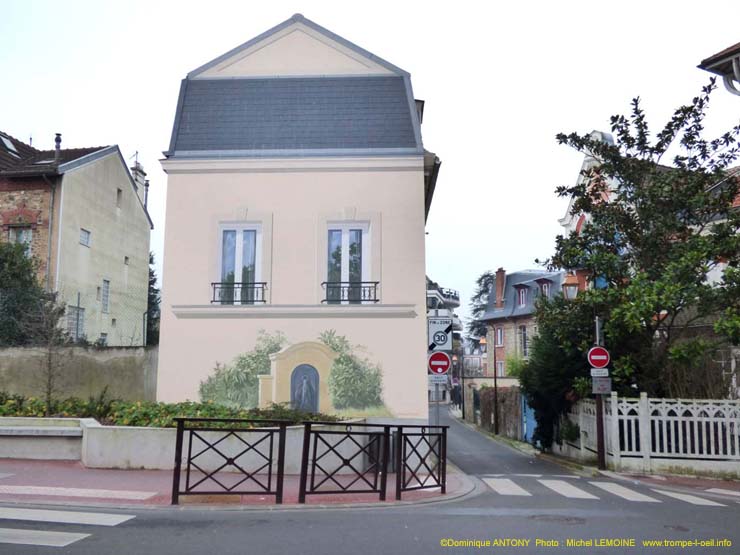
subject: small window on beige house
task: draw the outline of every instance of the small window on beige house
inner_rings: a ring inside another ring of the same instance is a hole
[[[116,207],[119,208],[121,207],[122,197],[122,189],[118,188],[116,194]]]
[[[91,239],[91,233],[90,231],[83,228],[80,228],[80,241],[79,239],[80,244],[84,245],[85,246],[90,247]]]

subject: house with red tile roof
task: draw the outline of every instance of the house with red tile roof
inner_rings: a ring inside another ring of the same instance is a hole
[[[130,173],[117,145],[85,148],[61,149],[61,135],[57,133],[54,150],[40,150],[0,130],[0,241],[25,244],[27,256],[36,259],[39,281],[49,291],[57,291],[61,301],[66,304],[65,325],[72,339],[84,339],[113,346],[144,345],[143,316],[147,309],[149,246],[150,232],[153,226],[146,208],[148,186],[143,169],[137,163]]]

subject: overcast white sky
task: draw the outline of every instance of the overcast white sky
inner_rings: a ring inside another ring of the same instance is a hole
[[[63,148],[118,144],[127,159],[137,151],[150,179],[150,211],[155,224],[151,245],[161,271],[165,209],[166,177],[157,162],[168,145],[180,81],[191,70],[299,12],[332,31],[411,73],[415,96],[426,101],[423,135],[425,146],[439,155],[443,162],[427,229],[427,273],[442,285],[460,290],[466,305],[479,273],[502,266],[511,271],[534,267],[534,259],[550,256],[566,204],[552,193],[555,187],[576,180],[582,156],[556,144],[556,132],[607,130],[610,115],[628,110],[631,97],[642,96],[649,119],[657,126],[665,122],[673,108],[691,99],[710,76],[695,67],[702,59],[740,41],[740,3],[736,1],[539,1],[517,2],[349,1],[191,2],[128,1],[124,2],[0,0],[0,129],[41,149],[53,148],[54,132],[63,132]],[[723,131],[740,117],[740,99],[721,88],[714,94],[707,127],[711,135]]]

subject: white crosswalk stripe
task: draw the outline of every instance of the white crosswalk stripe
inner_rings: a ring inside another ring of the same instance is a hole
[[[50,522],[70,524],[96,525],[103,526],[115,526],[121,523],[135,518],[135,515],[124,515],[104,513],[32,509],[0,507],[0,520],[4,519],[13,520],[23,520],[41,522]]]
[[[516,496],[530,496],[532,495],[509,479],[483,478],[483,481],[492,489],[501,495]]]
[[[133,519],[135,515],[38,509],[30,509],[10,507],[0,507],[0,520],[7,520],[50,523],[80,525],[105,526],[112,527]],[[64,547],[90,536],[88,533],[68,532],[27,529],[0,528],[0,544],[33,545],[39,546]]]
[[[140,500],[146,500],[156,495],[156,492],[117,490],[96,489],[84,488],[73,488],[45,486],[5,485],[0,485],[0,494],[25,495],[77,497],[113,499]]]
[[[592,485],[629,501],[640,502],[660,503],[659,500],[635,491],[629,489],[618,484],[609,482],[588,482]]]
[[[740,491],[734,490],[730,490],[719,488],[711,488],[704,491],[706,491],[706,492],[733,496],[740,497]]]
[[[45,531],[22,529],[16,529],[0,528],[0,543],[23,545],[48,546],[51,547],[65,547],[89,536],[89,534]]]
[[[706,499],[701,498],[693,495],[662,490],[653,489],[654,492],[686,502],[694,505],[707,506],[715,506],[724,507],[725,505]]]
[[[559,494],[565,497],[575,499],[599,499],[599,498],[563,480],[550,480],[540,479],[538,482]]]

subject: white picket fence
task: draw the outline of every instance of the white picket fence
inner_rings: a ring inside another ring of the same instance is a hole
[[[649,472],[655,470],[697,470],[740,475],[740,401],[722,400],[697,400],[649,398],[644,393],[638,398],[619,398],[615,392],[604,401],[604,418],[605,444],[609,463],[618,469],[635,469]],[[592,459],[596,452],[596,408],[594,400],[582,400],[571,407],[566,419],[578,426],[579,439],[566,441],[559,451],[583,460]]]

